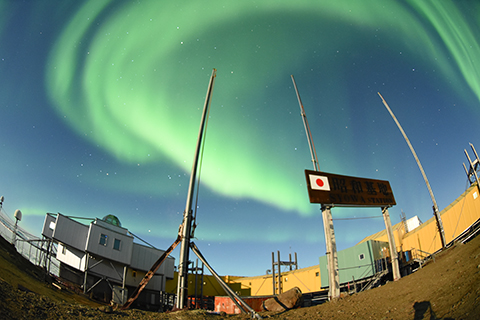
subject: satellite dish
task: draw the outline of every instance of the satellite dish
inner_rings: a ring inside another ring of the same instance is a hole
[[[21,211],[17,209],[14,214],[14,215],[16,219],[16,220],[21,221],[22,217],[22,215]]]

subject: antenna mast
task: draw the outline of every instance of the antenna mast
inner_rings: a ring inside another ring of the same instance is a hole
[[[213,69],[210,80],[201,121],[194,160],[190,180],[188,194],[185,211],[184,212],[184,219],[179,231],[182,237],[178,275],[177,298],[176,308],[182,309],[186,306],[185,303],[188,293],[188,274],[189,254],[192,223],[192,205],[194,193],[194,187],[196,179],[196,173],[198,165],[200,151],[207,118],[209,103],[210,105],[211,96],[216,75],[216,69]]]
[[[383,103],[397,125],[409,147],[415,159],[424,179],[433,203],[434,216],[435,216],[440,237],[442,245],[442,249],[446,247],[446,243],[443,225],[437,204],[431,187],[418,157],[414,149],[402,127],[392,111],[385,100],[382,95],[378,91],[378,94],[382,100]]]
[[[301,111],[301,114],[306,134],[309,147],[312,159],[313,166],[315,171],[320,171],[316,151],[314,146],[312,137],[305,111],[298,91],[295,80],[293,75],[291,75],[292,81],[293,82],[297,97]]]

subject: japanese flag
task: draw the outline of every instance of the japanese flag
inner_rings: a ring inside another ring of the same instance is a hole
[[[330,191],[330,188],[328,178],[324,176],[312,175],[313,174],[309,175],[311,188],[313,190],[315,190]]]

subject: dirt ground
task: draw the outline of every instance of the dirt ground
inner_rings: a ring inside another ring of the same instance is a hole
[[[437,255],[435,259],[416,272],[397,281],[388,283],[381,287],[349,296],[317,306],[297,309],[284,312],[266,312],[258,314],[265,319],[412,319],[480,319],[480,236],[465,244],[458,244]],[[216,314],[201,310],[189,310],[167,313],[159,313],[136,310],[118,311],[90,300],[83,296],[64,289],[60,290],[44,280],[44,272],[39,268],[35,267],[16,253],[15,248],[0,238],[0,319],[191,319],[195,320],[206,319],[210,320],[219,319],[251,319],[250,315],[236,315]]]

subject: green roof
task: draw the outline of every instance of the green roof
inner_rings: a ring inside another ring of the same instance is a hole
[[[109,214],[102,218],[102,221],[106,222],[115,226],[121,227],[121,223],[118,217],[117,217],[113,215]]]

